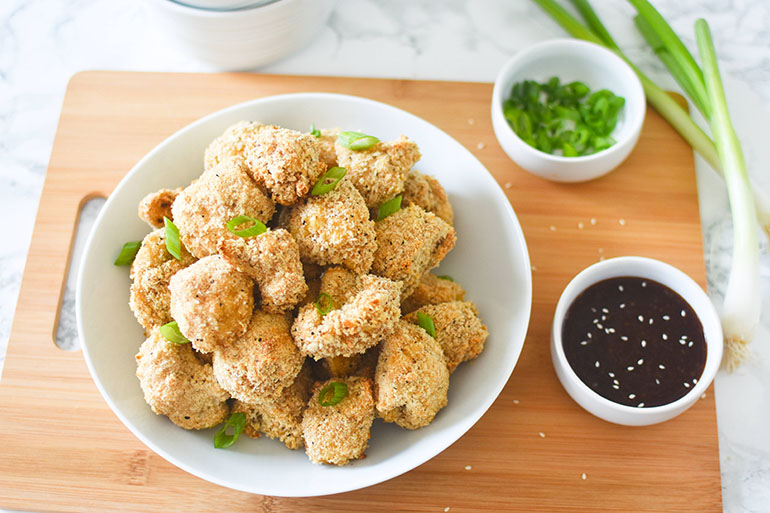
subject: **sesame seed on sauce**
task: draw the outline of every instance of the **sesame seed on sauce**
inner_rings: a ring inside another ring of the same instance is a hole
[[[581,380],[600,395],[617,403],[639,408],[660,406],[672,402],[688,393],[697,382],[705,366],[706,346],[701,323],[693,310],[676,292],[653,280],[631,277],[616,277],[594,284],[579,295],[568,309],[562,328],[562,342],[568,362]],[[668,339],[679,340],[681,344],[669,344]],[[638,344],[625,344],[628,340],[638,341]]]

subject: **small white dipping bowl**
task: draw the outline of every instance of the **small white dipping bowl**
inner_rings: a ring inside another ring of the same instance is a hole
[[[699,285],[683,272],[664,262],[644,257],[624,256],[599,262],[588,267],[572,279],[563,292],[558,302],[554,316],[551,337],[551,355],[556,374],[567,392],[579,405],[596,416],[613,423],[632,426],[650,425],[668,420],[682,413],[696,402],[714,379],[721,361],[723,349],[722,331],[718,315],[711,301]],[[562,325],[568,309],[578,295],[594,284],[606,279],[625,276],[644,278],[656,281],[675,291],[692,307],[702,324],[707,350],[705,366],[697,383],[682,397],[670,403],[654,407],[635,407],[619,404],[600,395],[584,383],[570,366],[564,351],[562,337]]]
[[[562,182],[578,182],[590,180],[606,174],[621,164],[634,148],[640,134],[646,111],[646,100],[640,81],[628,64],[612,52],[596,44],[574,39],[558,39],[539,43],[519,52],[504,65],[496,79],[493,92],[491,112],[494,131],[500,145],[510,158],[527,171],[550,180]],[[552,155],[541,151],[524,142],[509,125],[503,114],[503,102],[510,96],[513,85],[524,80],[533,80],[542,83],[555,76],[564,84],[575,81],[584,82],[592,92],[607,88],[617,95],[625,98],[625,104],[619,115],[618,123],[611,136],[618,142],[608,148],[591,155],[572,157]]]
[[[265,5],[235,10],[210,10],[188,6],[168,0],[144,0],[153,15],[158,30],[182,51],[187,53],[202,61],[215,65],[218,69],[233,71],[251,69],[271,63],[303,47],[313,39],[327,20],[334,6],[335,0],[281,0]]]

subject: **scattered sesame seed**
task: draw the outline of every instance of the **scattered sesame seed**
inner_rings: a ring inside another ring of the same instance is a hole
[[[552,231],[556,231],[556,227],[554,225],[550,225],[549,229]]]
[[[520,404],[520,401],[518,399],[514,399],[513,402],[515,404]]]
[[[606,314],[610,312],[609,311],[606,307],[604,308],[602,308],[602,312]]]
[[[624,304],[626,303],[621,303],[619,306],[620,309],[624,309],[626,305]]]
[[[450,507],[445,507],[443,511],[445,512],[445,513],[450,511]],[[473,120],[468,120],[471,121]]]
[[[532,264],[531,269],[532,271],[536,271],[537,269],[537,267],[533,265]]]
[[[604,261],[605,259],[605,257],[604,256],[600,256],[599,259],[599,261]]]
[[[597,311],[597,309],[593,307],[590,308],[593,313],[596,313]]]
[[[653,324],[653,318],[649,318],[648,320],[648,324],[651,325]]]
[[[614,384],[612,386],[613,389],[618,390],[619,390],[620,387],[618,386],[620,385]]]
[[[634,367],[632,366],[628,366],[627,369],[627,371],[633,371],[634,369]]]
[[[660,382],[659,379],[656,378],[655,380],[656,384],[658,384],[659,386]]]
[[[639,359],[637,362],[637,365],[641,365],[645,362],[644,361],[643,359]]]
[[[692,341],[688,343],[688,347],[692,347],[693,346],[693,342]]]
[[[592,334],[590,333],[588,333],[586,334],[589,339],[592,338]]]
[[[604,326],[602,324],[598,323],[596,325],[598,329],[603,330],[604,328]]]
[[[598,247],[598,251],[600,254],[604,252],[604,249],[600,247],[599,249]]]
[[[546,437],[545,433],[541,432],[539,432],[539,435],[541,438],[545,438]]]
[[[702,395],[701,393],[700,399],[705,399],[707,395],[705,392]]]
[[[641,343],[641,347],[646,347],[647,343],[646,340],[642,340]]]
[[[472,468],[472,466],[471,465],[467,465],[463,468],[467,471],[471,470]]]
[[[602,315],[601,318],[602,321],[606,321],[607,317],[606,315]]]
[[[658,367],[659,369],[664,370],[665,370],[665,366],[663,364],[659,364]]]
[[[590,224],[592,225],[596,225],[597,223],[596,219],[595,218],[591,218],[590,220]]]
[[[618,221],[621,226],[624,226],[626,223],[625,219],[621,218],[622,219],[618,219],[620,220]]]
[[[661,336],[661,337],[663,340],[667,340],[668,338],[667,334],[663,333]]]
[[[686,344],[686,340],[682,339],[679,340],[680,345],[684,345]]]
[[[505,182],[504,187],[507,189],[511,189],[512,187],[512,183],[510,182]]]
[[[581,479],[585,481],[587,478],[587,476],[585,472],[581,474]]]
[[[584,340],[582,341],[580,341],[580,345],[584,346],[588,344],[588,342]]]
[[[614,378],[615,376],[614,372],[609,372],[608,375],[610,378]]]
[[[619,285],[618,288],[619,291],[622,292],[624,291],[624,287],[621,285]]]
[[[667,321],[671,319],[670,318],[668,315],[664,315],[663,314],[662,319]]]
[[[644,289],[647,285],[647,282],[645,281],[644,280],[641,284],[641,285]]]
[[[598,320],[600,319],[596,318],[592,320],[592,323],[596,324],[600,321]]]
[[[692,379],[693,384],[697,384],[698,381],[697,378],[693,378],[693,381]]]
[[[626,336],[622,336],[620,337],[622,341],[628,341],[628,337]]]
[[[597,360],[595,363],[595,367],[598,368],[600,367],[600,362]]]
[[[645,407],[644,406],[644,402],[640,402],[637,406],[639,408]]]
[[[577,226],[579,227],[577,228],[583,230],[584,224],[582,222],[579,222]]]
[[[613,381],[613,385],[614,384],[619,386],[619,381],[616,379],[614,379]]]
[[[485,148],[486,146],[486,144],[482,142],[479,142],[477,145],[477,149],[481,150]]]
[[[640,315],[636,318],[640,321],[638,322],[644,322],[644,319],[642,315]]]
[[[469,118],[467,121],[469,125],[473,125],[475,124],[475,120],[473,118]]]
[[[689,388],[690,386],[690,384],[686,382],[685,382],[682,384],[686,387],[684,388]]]
[[[633,399],[637,396],[636,395],[632,393],[633,394],[629,394],[628,397],[629,399]]]
[[[615,328],[612,328],[612,327],[608,329],[609,334],[610,333],[614,333],[616,332]]]
[[[682,316],[680,317],[685,317],[686,315],[686,314],[685,310],[681,310],[680,315]]]

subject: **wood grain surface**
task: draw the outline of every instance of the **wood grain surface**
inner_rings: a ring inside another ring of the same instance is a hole
[[[591,183],[567,185],[548,182],[522,171],[507,158],[495,140],[488,111],[492,84],[367,79],[272,76],[248,74],[166,74],[93,71],[74,75],[67,89],[26,266],[0,388],[0,507],[39,511],[308,511],[430,511],[657,512],[721,511],[721,496],[716,419],[712,390],[684,415],[660,425],[641,428],[620,427],[597,419],[575,404],[561,387],[550,364],[549,326],[560,292],[574,274],[601,258],[632,254],[658,258],[675,265],[706,286],[693,160],[689,147],[651,110],[637,148],[621,169]],[[366,489],[328,497],[291,499],[251,495],[216,486],[178,469],[150,451],[121,424],[97,391],[80,352],[64,352],[53,344],[58,308],[79,209],[86,199],[107,194],[138,160],[166,137],[197,118],[236,103],[273,94],[311,91],[339,92],[373,98],[410,111],[443,129],[474,153],[497,179],[515,208],[527,239],[533,267],[534,301],[531,322],[523,352],[509,383],[489,411],[468,433],[440,455],[405,475]]]

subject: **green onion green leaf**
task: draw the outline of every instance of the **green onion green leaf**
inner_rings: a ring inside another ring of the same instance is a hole
[[[181,244],[178,229],[171,220],[164,216],[165,234],[165,243],[167,251],[178,260],[181,260]]]
[[[447,275],[438,275],[440,276],[436,276],[440,279],[452,282],[456,281],[451,277],[452,276]]]
[[[359,151],[368,149],[377,144],[380,141],[376,137],[353,131],[344,131],[339,134],[337,140],[338,143],[347,148],[355,151]]]
[[[159,328],[160,334],[167,340],[173,343],[178,344],[186,344],[190,342],[181,332],[176,321],[172,321],[164,325]]]
[[[132,264],[135,258],[135,257],[141,246],[141,241],[135,241],[131,242],[128,242],[124,244],[118,256],[114,262],[114,266],[124,266]]]
[[[321,292],[318,299],[315,304],[316,309],[319,314],[323,317],[327,314],[334,308],[333,299],[328,293]]]
[[[310,135],[314,136],[312,137],[320,138],[321,136],[321,131],[317,129],[316,129],[314,124],[311,124],[310,127]]]
[[[400,210],[402,201],[402,195],[400,194],[384,202],[379,206],[376,221],[380,221]]]
[[[332,167],[318,180],[311,191],[311,195],[316,196],[325,194],[333,190],[346,173],[346,168],[342,167]]]
[[[267,230],[266,226],[262,222],[255,218],[246,215],[242,215],[234,218],[227,222],[226,226],[229,231],[238,236],[244,238],[253,237],[266,232]],[[245,224],[252,224],[247,228],[239,230],[236,228]]]
[[[348,388],[346,384],[341,382],[331,382],[320,390],[318,397],[318,400],[322,407],[334,406],[343,400],[348,395]]]
[[[419,326],[423,328],[426,332],[434,338],[436,337],[436,332],[433,320],[429,315],[423,313],[418,311],[417,314],[417,318]]]
[[[238,412],[231,415],[220,430],[216,434],[214,438],[214,447],[220,449],[228,448],[234,444],[240,436],[244,430],[246,425],[246,415],[242,412]],[[227,434],[229,429],[232,434]]]

